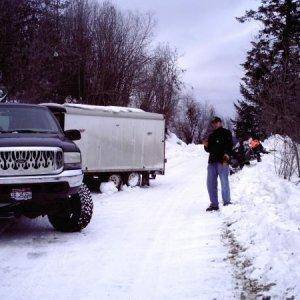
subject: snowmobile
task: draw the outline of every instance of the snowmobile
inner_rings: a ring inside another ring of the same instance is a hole
[[[245,166],[243,165],[249,165],[252,158],[252,152],[248,144],[244,142],[238,142],[233,148],[232,154],[229,166],[230,166],[230,174],[233,174],[240,170]]]
[[[240,170],[246,165],[250,165],[250,161],[257,160],[257,162],[261,162],[261,153],[266,154],[270,153],[263,147],[261,143],[259,143],[256,147],[252,148],[247,141],[242,142],[242,141],[238,143],[233,147],[232,155],[230,163],[230,174],[233,174]]]

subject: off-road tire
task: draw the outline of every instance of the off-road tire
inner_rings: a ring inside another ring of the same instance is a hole
[[[77,194],[71,197],[70,202],[70,208],[65,211],[58,214],[52,215],[48,215],[49,221],[54,228],[59,231],[66,232],[75,232],[80,231],[86,227],[90,222],[92,216],[93,210],[93,204],[91,194],[89,190],[84,183],[82,184]]]

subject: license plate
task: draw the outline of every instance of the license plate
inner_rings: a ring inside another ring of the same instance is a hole
[[[17,201],[29,200],[32,199],[32,192],[30,188],[21,188],[19,189],[12,189],[11,194],[11,198]]]

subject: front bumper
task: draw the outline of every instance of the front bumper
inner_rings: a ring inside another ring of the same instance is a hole
[[[47,175],[25,176],[2,177],[0,179],[0,185],[6,185],[25,184],[29,184],[50,183],[54,183],[63,182],[68,183],[70,188],[72,188],[77,187],[81,185],[83,180],[83,174],[82,170],[66,170],[62,172],[62,173],[54,175]]]
[[[48,214],[50,210],[56,209],[65,203],[68,197],[77,193],[82,183],[83,177],[83,172],[80,170],[67,170],[57,175],[34,176],[4,177],[0,178],[0,219],[7,219],[22,214],[34,217],[43,214]],[[28,200],[18,201],[11,199],[11,190],[17,188],[29,188],[32,192],[32,199]]]

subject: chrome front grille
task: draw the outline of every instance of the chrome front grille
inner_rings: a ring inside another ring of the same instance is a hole
[[[46,175],[57,174],[61,172],[63,168],[63,153],[61,148],[55,147],[0,147],[0,176],[15,176],[38,175]]]

